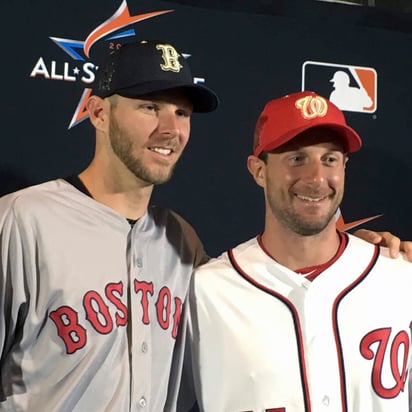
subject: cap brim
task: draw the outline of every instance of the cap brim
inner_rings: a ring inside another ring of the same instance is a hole
[[[271,151],[276,149],[280,147],[294,138],[301,133],[305,131],[316,127],[320,127],[330,129],[338,133],[342,137],[345,144],[345,150],[349,153],[358,151],[362,146],[362,141],[360,137],[356,131],[349,126],[345,126],[340,124],[330,123],[323,123],[325,124],[312,125],[308,127],[303,127],[291,130],[287,133],[277,139],[273,144],[266,147],[261,148],[257,147],[254,152],[259,151],[259,154],[264,151]]]
[[[155,81],[117,90],[115,93],[125,97],[137,98],[137,97],[155,92],[177,89],[183,89],[187,92],[188,96],[192,103],[194,112],[209,112],[213,111],[218,107],[219,101],[218,97],[213,91],[202,85],[196,84],[179,83],[167,81]]]

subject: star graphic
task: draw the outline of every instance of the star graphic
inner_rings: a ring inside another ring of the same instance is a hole
[[[110,40],[122,38],[135,35],[134,29],[128,28],[118,33],[118,31],[138,22],[168,13],[174,10],[166,10],[150,12],[132,16],[130,14],[126,0],[123,0],[120,6],[112,16],[96,28],[87,36],[86,40],[82,41],[57,37],[50,37],[51,40],[73,59],[82,62],[86,61],[89,57],[92,46],[101,39]],[[86,119],[88,115],[85,109],[85,102],[90,95],[91,89],[86,88],[83,92],[74,114],[68,127],[70,129]],[[80,71],[77,66],[73,71],[74,74],[78,75]]]

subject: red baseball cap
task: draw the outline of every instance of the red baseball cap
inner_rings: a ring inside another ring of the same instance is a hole
[[[259,156],[262,152],[274,150],[306,130],[315,127],[322,127],[330,129],[336,132],[336,136],[341,138],[347,152],[354,152],[359,150],[362,145],[362,140],[356,131],[347,125],[343,112],[336,106],[325,98],[311,91],[302,91],[269,101],[260,115],[256,125],[254,139],[254,155]]]

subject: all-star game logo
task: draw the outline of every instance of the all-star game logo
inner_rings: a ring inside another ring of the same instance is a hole
[[[126,0],[122,0],[121,4],[117,11],[107,20],[90,32],[84,41],[55,37],[50,37],[51,40],[65,52],[72,59],[63,63],[53,60],[49,62],[42,57],[38,59],[30,73],[30,78],[36,78],[40,77],[45,79],[72,82],[82,82],[85,87],[68,127],[70,129],[77,125],[88,117],[88,115],[85,109],[85,104],[91,92],[91,88],[86,87],[93,83],[95,77],[96,65],[90,61],[90,51],[93,45],[100,40],[110,41],[135,35],[134,29],[129,27],[133,24],[168,13],[173,12],[173,10],[167,10],[157,11],[131,16],[128,7]],[[204,79],[198,78],[197,81],[204,81]]]

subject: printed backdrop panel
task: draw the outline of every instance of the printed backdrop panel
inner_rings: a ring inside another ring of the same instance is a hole
[[[407,239],[412,239],[410,179],[412,104],[410,97],[412,65],[410,50],[412,33],[362,24],[362,20],[317,17],[310,13],[267,15],[187,6],[172,1],[138,0],[75,0],[63,3],[47,0],[41,2],[4,0],[0,6],[4,18],[2,74],[4,81],[2,122],[4,127],[0,159],[0,194],[53,178],[79,172],[87,165],[93,155],[94,135],[83,106],[93,79],[97,57],[119,43],[136,39],[157,39],[171,41],[188,55],[195,77],[220,94],[221,104],[215,113],[194,115],[190,143],[170,182],[155,189],[153,202],[177,210],[196,227],[210,254],[214,255],[262,230],[263,216],[263,196],[247,172],[246,160],[251,151],[254,123],[267,100],[302,89],[311,89],[332,99],[344,110],[350,125],[359,131],[364,140],[364,148],[349,160],[346,197],[340,211],[348,229],[356,224],[375,229],[388,229]],[[343,98],[349,93],[352,99]]]

